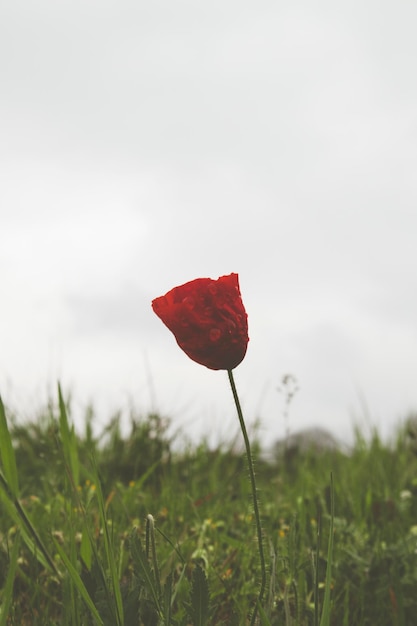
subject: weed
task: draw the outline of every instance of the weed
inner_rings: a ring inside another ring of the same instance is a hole
[[[245,625],[260,583],[259,554],[245,460],[232,447],[221,446],[213,450],[205,443],[176,452],[167,434],[169,422],[157,415],[132,416],[128,432],[123,435],[117,415],[100,435],[92,437],[90,411],[84,435],[74,431],[68,406],[60,391],[57,404],[28,424],[18,424],[0,403],[0,625],[94,625]],[[256,620],[262,625],[309,626],[388,626],[414,623],[417,607],[417,454],[404,426],[390,445],[383,443],[375,431],[368,441],[358,433],[349,454],[337,449],[301,450],[288,466],[282,457],[266,460],[260,455],[256,464],[268,580]],[[256,440],[251,448],[260,450]]]

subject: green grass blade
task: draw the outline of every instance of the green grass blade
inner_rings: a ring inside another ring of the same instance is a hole
[[[148,557],[150,547],[151,558],[153,566],[153,570],[156,584],[157,588],[158,597],[160,598],[162,594],[161,589],[160,575],[159,570],[156,551],[155,532],[154,517],[150,514],[148,514],[146,524],[146,553]]]
[[[313,576],[314,584],[314,626],[319,626],[319,562],[320,558],[321,538],[321,515],[320,510],[318,510],[317,517],[317,537],[315,554],[312,557]]]
[[[264,609],[258,600],[258,609],[260,622],[261,626],[271,626],[271,623]]]
[[[17,497],[19,492],[18,475],[15,455],[9,430],[8,428],[4,405],[0,396],[0,456],[5,478],[6,478],[9,488],[13,496]]]
[[[85,565],[90,572],[92,563],[92,558],[93,552],[92,543],[86,520],[84,520],[83,524],[81,544],[80,547],[80,555]]]
[[[331,586],[332,568],[333,548],[334,536],[334,491],[333,476],[331,472],[330,477],[330,490],[331,508],[330,531],[328,545],[327,563],[326,572],[325,589],[322,614],[320,622],[320,626],[329,626],[330,622],[330,608],[331,610],[330,601]]]
[[[171,572],[168,576],[165,583],[164,588],[164,609],[165,607],[164,616],[164,622],[165,626],[171,626],[172,622],[171,612],[172,594],[173,577]]]
[[[134,565],[143,581],[147,590],[153,599],[155,608],[160,615],[163,614],[155,578],[150,566],[141,542],[136,530],[131,533],[129,545],[132,558]]]
[[[8,615],[13,597],[13,588],[15,575],[19,553],[20,543],[20,535],[16,534],[10,558],[6,581],[2,593],[2,600],[0,610],[0,626],[6,626]]]
[[[73,496],[77,505],[77,509],[80,513],[82,517],[82,535],[80,549],[80,557],[89,572],[94,569],[106,598],[108,607],[113,616],[113,623],[122,625],[123,613],[121,618],[117,606],[115,608],[115,599],[121,603],[120,587],[117,576],[114,572],[115,568],[113,554],[109,549],[110,541],[101,485],[99,477],[94,453],[92,451],[91,458],[93,466],[93,470],[90,475],[90,479],[95,488],[95,496],[98,499],[100,523],[103,527],[104,540],[106,559],[101,558],[96,541],[94,528],[83,504],[80,499],[77,487],[73,484],[71,485]],[[110,588],[109,579],[107,572],[111,570],[111,563],[113,563],[113,574],[110,578],[111,586],[115,588]],[[76,563],[76,554],[73,549],[71,554],[73,566],[74,567]],[[94,496],[90,495],[90,499]],[[121,609],[123,612],[123,605]]]
[[[13,496],[4,475],[0,471],[0,483],[4,489],[0,489],[0,497],[9,515],[14,521],[21,531],[23,539],[30,551],[43,566],[51,571],[60,578],[60,573],[37,531],[28,517],[25,511],[17,498]]]
[[[190,611],[194,626],[206,626],[209,616],[209,601],[210,603],[208,583],[206,575],[201,566],[197,565],[194,569],[192,579],[191,594],[190,598],[191,602]]]
[[[98,625],[103,625],[103,621],[98,612],[80,576],[63,549],[58,542],[54,538],[54,544],[57,551],[64,564],[73,583],[92,615]]]
[[[75,486],[79,485],[79,463],[76,437],[73,425],[70,426],[69,420],[60,385],[58,383],[59,415],[59,420],[61,440],[65,459],[71,474],[72,479]]]
[[[114,553],[114,545],[110,536],[104,498],[98,471],[94,457],[93,456],[94,470],[94,482],[96,486],[96,494],[99,510],[100,522],[103,529],[104,547],[109,571],[113,597],[115,602],[114,610],[114,616],[116,620],[117,626],[122,626],[124,623],[124,613],[117,568]]]

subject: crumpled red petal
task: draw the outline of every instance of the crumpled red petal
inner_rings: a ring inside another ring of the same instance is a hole
[[[248,319],[240,293],[238,275],[234,273],[216,279],[200,278],[175,287],[166,294],[152,301],[153,310],[174,335],[179,346],[191,359],[213,370],[232,370],[242,361],[247,351],[248,338]]]

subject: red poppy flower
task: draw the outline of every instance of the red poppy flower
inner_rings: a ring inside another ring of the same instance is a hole
[[[237,273],[233,273],[215,280],[208,278],[199,278],[172,289],[166,294],[152,301],[153,310],[163,322],[173,333],[180,348],[193,360],[213,370],[232,370],[242,361],[246,353],[248,341],[248,328],[247,315],[241,297]]]

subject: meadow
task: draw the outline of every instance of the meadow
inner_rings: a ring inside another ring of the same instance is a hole
[[[131,415],[128,431],[122,430],[119,414],[114,416],[100,434],[94,434],[94,411],[86,412],[83,432],[74,432],[69,404],[59,390],[58,399],[24,423],[0,402],[0,625],[140,626],[249,625],[260,585],[260,565],[246,457],[241,440],[211,448],[206,443],[177,445],[168,434],[169,420],[157,414]],[[266,458],[255,436],[252,440],[267,570],[267,584],[262,606],[257,607],[256,623],[263,625],[308,626],[411,626],[417,623],[417,432],[414,421],[403,422],[390,442],[383,442],[375,430],[366,435],[357,429],[351,449],[299,450],[285,447]]]

